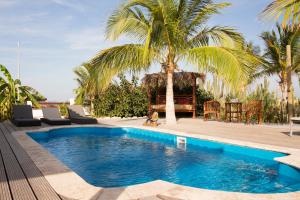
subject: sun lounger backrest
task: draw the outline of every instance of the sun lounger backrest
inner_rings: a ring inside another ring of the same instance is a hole
[[[16,119],[33,119],[32,107],[29,105],[14,105],[13,108],[13,118]]]
[[[61,115],[58,108],[42,108],[43,116],[44,118],[51,119],[61,119]]]
[[[69,116],[70,118],[83,117],[85,116],[85,114],[82,106],[80,105],[70,105],[72,106],[68,106],[68,110]]]

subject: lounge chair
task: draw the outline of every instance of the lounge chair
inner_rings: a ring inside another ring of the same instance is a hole
[[[290,127],[290,136],[293,136],[293,128],[292,130],[293,124],[300,124],[300,117],[293,117],[291,118]]]
[[[72,106],[68,106],[67,108],[69,116],[69,120],[70,119],[72,123],[81,124],[98,124],[97,119],[89,117],[86,117],[82,106],[78,105],[70,105]]]
[[[12,123],[19,127],[39,126],[41,125],[41,121],[39,119],[35,119],[33,118],[32,107],[29,105],[14,105],[13,108],[13,112]]]
[[[220,116],[220,103],[218,101],[210,100],[212,101],[208,101],[204,102],[204,121],[207,121],[210,115],[215,115],[215,119],[218,120],[219,120]]]
[[[62,118],[58,108],[42,108],[43,116],[43,118],[41,118],[41,121],[50,125],[69,125],[71,124],[71,120],[69,119],[64,119]]]
[[[253,100],[249,102],[245,105],[245,109],[246,123],[249,124],[252,117],[255,116],[256,116],[257,122],[258,124],[262,124],[263,120],[263,102],[260,100]]]

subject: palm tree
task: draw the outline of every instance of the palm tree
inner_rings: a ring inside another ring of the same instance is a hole
[[[273,0],[275,1],[270,4],[269,4],[267,8],[263,11],[262,15],[265,17],[275,17],[282,20],[282,27],[285,28],[293,30],[294,29],[299,30],[300,26],[300,0]],[[288,120],[290,121],[292,114],[292,92],[291,94],[292,83],[291,79],[292,79],[292,54],[291,46],[287,44],[286,49],[286,56],[287,54],[286,61],[288,70],[287,75],[287,89],[288,111]]]
[[[279,79],[279,85],[281,90],[282,96],[281,106],[282,120],[283,118],[283,107],[284,103],[289,97],[288,93],[290,92],[289,85],[289,75],[298,71],[300,66],[300,30],[292,30],[288,28],[284,29],[279,25],[277,23],[277,29],[270,32],[266,32],[262,33],[261,37],[264,41],[266,47],[265,52],[263,56],[265,60],[264,59],[264,63],[259,71],[256,75],[257,77],[264,76],[268,76],[277,75]],[[292,50],[292,62],[290,67],[288,66],[286,61],[287,59],[287,55],[286,46],[290,45]]]
[[[75,102],[77,104],[83,104],[85,100],[86,100],[88,95],[87,94],[86,87],[88,80],[89,82],[90,74],[88,69],[84,64],[80,66],[75,68],[74,71],[75,75],[77,76],[75,79],[78,85],[78,86],[74,91],[76,95]]]
[[[5,66],[0,64],[0,70],[4,76],[0,76],[0,104],[2,111],[6,111],[8,115],[9,118],[11,114],[12,106],[15,104],[23,104],[27,102],[25,101],[30,101],[34,104],[33,105],[37,106],[39,105],[37,101],[37,99],[45,99],[40,93],[31,87],[21,85],[21,83],[19,79],[14,80],[9,72]]]
[[[80,66],[75,68],[74,72],[76,76],[75,81],[77,82],[78,86],[74,91],[76,95],[75,99],[75,103],[78,104],[82,104],[80,105],[87,103],[90,105],[91,112],[95,111],[94,110],[94,105],[93,103],[97,96],[108,87],[108,83],[104,84],[100,81],[104,78],[102,76],[98,76],[98,73],[95,73],[95,68],[89,63],[84,63]]]
[[[282,20],[282,25],[283,27],[290,26],[299,26],[300,20],[300,0],[275,0],[270,4],[269,4],[262,14],[264,17],[271,18],[275,17]]]
[[[116,74],[123,73],[127,71],[134,72],[146,70],[154,63],[160,63],[163,67],[167,77],[166,104],[166,118],[167,124],[175,124],[176,122],[173,95],[173,73],[179,69],[179,63],[184,62],[198,66],[198,69],[204,69],[221,76],[225,82],[233,87],[239,86],[243,80],[247,80],[247,65],[244,64],[249,62],[250,56],[245,52],[241,50],[243,45],[243,37],[232,28],[219,26],[209,27],[205,25],[208,19],[214,14],[218,14],[221,9],[230,5],[227,3],[216,3],[212,0],[129,0],[112,14],[108,21],[106,33],[109,39],[115,40],[124,35],[136,40],[136,43],[128,44],[117,46],[100,51],[90,62],[96,69],[97,73],[103,77],[102,84],[108,83]]]
[[[77,77],[75,79],[78,84],[78,88],[74,90],[76,95],[75,102],[77,104],[84,104],[85,102],[89,102],[91,107],[91,111],[93,111],[93,101],[96,97],[101,91],[98,83],[98,79],[94,72],[94,68],[88,63],[83,63],[82,65],[74,69],[74,73],[75,73]]]

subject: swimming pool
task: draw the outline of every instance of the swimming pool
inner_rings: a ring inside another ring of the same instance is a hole
[[[214,142],[186,137],[186,145],[177,143],[177,136],[168,134],[133,128],[113,128],[91,127],[81,127],[79,128],[73,128],[55,129],[47,132],[31,133],[27,133],[31,137],[54,155],[70,168],[91,184],[102,187],[117,187],[143,183],[159,179],[183,185],[207,189],[239,192],[260,193],[279,193],[296,191],[300,190],[300,172],[296,169],[275,161],[274,158],[286,155],[281,153]]]

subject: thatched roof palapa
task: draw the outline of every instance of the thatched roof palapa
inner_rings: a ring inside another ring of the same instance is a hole
[[[181,88],[192,86],[193,82],[193,77],[196,79],[200,78],[204,83],[205,79],[205,74],[201,73],[189,72],[175,72],[173,76],[174,86]],[[161,72],[161,73],[146,74],[142,81],[143,86],[149,88],[162,88],[166,86],[167,82],[167,77],[166,73]]]

